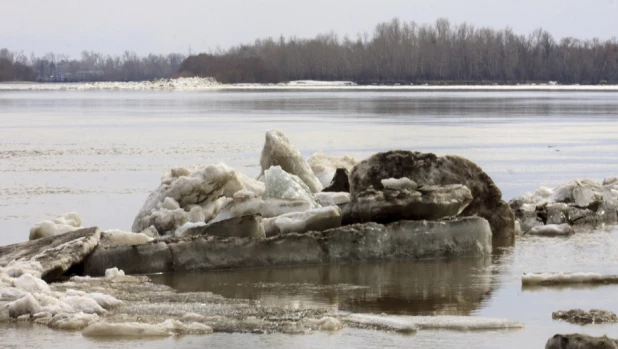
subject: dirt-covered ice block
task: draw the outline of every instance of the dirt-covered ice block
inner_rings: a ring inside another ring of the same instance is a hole
[[[492,229],[494,241],[507,242],[514,240],[515,228],[515,218],[508,204],[502,200],[502,193],[489,176],[475,163],[462,157],[450,155],[440,156],[430,153],[425,153],[396,150],[371,155],[373,156],[356,164],[350,174],[350,193],[354,196],[372,186],[376,190],[381,190],[385,187],[381,180],[408,178],[420,186],[459,184],[464,185],[471,191],[473,200],[460,215],[464,216],[479,216],[487,219]]]
[[[564,335],[560,334],[556,334],[547,341],[545,348],[546,349],[607,349],[618,348],[618,339],[613,339],[606,336],[598,337],[594,337],[583,334],[568,334]]]
[[[618,318],[614,312],[610,311],[596,309],[592,309],[589,311],[585,311],[581,309],[574,309],[566,311],[558,311],[552,313],[552,319],[565,321],[571,323],[583,325],[588,324],[616,323],[618,322]]]

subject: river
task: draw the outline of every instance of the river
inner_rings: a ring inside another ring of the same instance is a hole
[[[0,91],[0,245],[26,241],[32,224],[68,211],[78,211],[85,225],[127,230],[150,190],[158,186],[160,174],[171,167],[223,162],[253,177],[259,173],[259,157],[266,130],[281,129],[306,157],[318,151],[333,155],[350,155],[360,160],[378,151],[402,149],[461,155],[479,164],[496,182],[506,200],[542,186],[552,187],[578,177],[597,180],[618,175],[618,96],[617,92],[527,91],[213,91],[203,92],[135,91]],[[575,326],[551,320],[551,311],[596,308],[618,311],[617,287],[522,289],[520,277],[523,272],[560,271],[614,273],[618,260],[618,230],[608,226],[605,230],[579,234],[570,238],[520,238],[514,247],[498,249],[490,259],[472,260],[398,262],[201,273],[183,273],[151,276],[154,282],[168,284],[181,292],[210,291],[231,298],[256,299],[265,304],[298,308],[327,307],[337,311],[415,315],[458,315],[506,318],[524,323],[525,329],[487,332],[421,331],[412,336],[347,328],[334,334],[289,335],[219,334],[130,342],[131,347],[163,348],[175,345],[186,347],[423,347],[444,348],[465,345],[481,348],[541,347],[551,335],[561,332],[618,335],[618,325]],[[125,347],[126,341],[92,341],[77,333],[53,331],[37,325],[0,324],[3,344],[9,347]]]

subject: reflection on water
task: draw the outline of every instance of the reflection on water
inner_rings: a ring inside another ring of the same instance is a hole
[[[209,291],[226,297],[259,300],[266,306],[301,307],[328,307],[339,311],[418,315],[469,315],[480,306],[491,293],[491,262],[489,258],[455,260],[390,262],[308,266],[283,268],[204,272],[182,272],[150,276],[153,282],[166,284],[182,292]]]

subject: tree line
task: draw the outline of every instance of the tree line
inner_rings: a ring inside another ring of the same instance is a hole
[[[39,57],[0,49],[0,80],[79,81],[135,81],[184,76],[212,77],[223,83],[238,83],[243,82],[268,83],[298,80],[352,81],[362,84],[430,83],[461,84],[496,83],[501,84],[532,83],[554,81],[564,84],[591,84],[618,83],[618,39],[580,39],[569,37],[557,40],[547,31],[538,29],[527,35],[516,34],[510,29],[479,28],[466,23],[457,25],[441,18],[432,24],[420,24],[394,19],[377,25],[372,34],[358,35],[354,40],[346,36],[341,39],[333,32],[310,38],[288,37],[258,39],[252,44],[240,45],[213,53],[203,53],[186,57],[180,54],[139,56],[129,51],[117,56],[84,51],[79,59],[71,59],[67,56],[49,53]]]
[[[439,19],[433,24],[420,25],[414,22],[403,22],[397,19],[378,24],[372,34],[359,35],[355,40],[345,37],[341,39],[334,33],[322,34],[310,39],[300,39],[295,37],[274,39],[258,39],[253,44],[237,46],[218,54],[204,54],[188,57],[180,67],[182,75],[214,76],[221,82],[265,82],[299,80],[348,80],[360,83],[454,83],[463,84],[494,83],[509,84],[554,81],[565,84],[591,84],[618,83],[618,41],[614,38],[607,40],[593,39],[585,40],[569,37],[557,40],[547,31],[539,29],[527,35],[517,35],[509,28],[499,30],[488,28],[479,28],[466,23],[455,25],[444,19]]]
[[[121,55],[107,55],[90,51],[84,51],[79,59],[70,59],[67,55],[48,53],[42,56],[37,56],[33,54],[29,57],[22,52],[12,52],[5,48],[0,50],[0,81],[15,80],[31,80],[61,82],[84,81],[141,81],[173,77],[177,75],[180,65],[186,57],[181,54],[156,55],[152,54],[141,57],[134,52],[126,51]],[[6,75],[2,73],[6,65]]]

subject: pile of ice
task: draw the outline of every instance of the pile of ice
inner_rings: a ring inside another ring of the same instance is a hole
[[[351,168],[355,162],[352,158],[345,156],[341,158],[329,156],[320,153],[314,154],[308,162],[281,131],[274,130],[266,133],[265,142],[260,160],[261,172],[258,179],[253,179],[223,164],[219,164],[193,168],[175,168],[166,173],[162,177],[160,186],[150,194],[134,221],[132,232],[141,232],[148,228],[154,229],[162,235],[183,236],[189,229],[247,215],[260,215],[264,218],[274,218],[263,223],[268,225],[268,231],[286,232],[306,229],[306,227],[333,227],[333,223],[342,216],[339,208],[320,210],[321,208],[342,205],[350,201],[350,193],[321,193],[323,183],[331,183],[325,178],[333,175],[338,167]],[[318,220],[323,220],[326,224],[319,224]]]
[[[70,330],[83,330],[84,336],[133,336],[137,337],[154,336],[168,336],[180,334],[206,334],[214,332],[211,327],[195,321],[184,323],[177,319],[169,319],[157,324],[129,322],[107,322],[105,318],[113,310],[123,306],[123,302],[112,296],[101,292],[87,292],[73,288],[85,287],[94,290],[106,290],[106,285],[127,283],[137,285],[146,282],[143,278],[124,275],[123,271],[116,268],[108,269],[104,278],[74,277],[68,282],[62,283],[54,290],[44,281],[39,278],[41,268],[34,263],[27,261],[13,261],[6,267],[0,269],[0,322],[11,321],[27,321],[48,326],[53,329]]]
[[[79,215],[73,211],[59,216],[51,220],[46,220],[35,224],[30,230],[29,240],[33,240],[46,237],[54,236],[83,228],[82,225],[82,221]]]
[[[10,319],[16,319],[20,321],[32,321],[36,323],[47,325],[52,328],[63,329],[80,329],[100,320],[98,318],[109,310],[120,306],[122,302],[111,296],[98,292],[88,293],[71,289],[61,292],[53,291],[47,283],[40,278],[41,268],[36,262],[26,261],[13,261],[7,266],[0,269],[0,321],[6,321]]]
[[[618,223],[618,178],[606,178],[601,184],[589,179],[575,180],[561,185],[553,189],[542,187],[533,192],[528,192],[511,200],[509,204],[519,222],[522,232],[526,233],[536,227],[546,225],[554,225],[567,224],[575,226],[596,226],[608,223]]]

